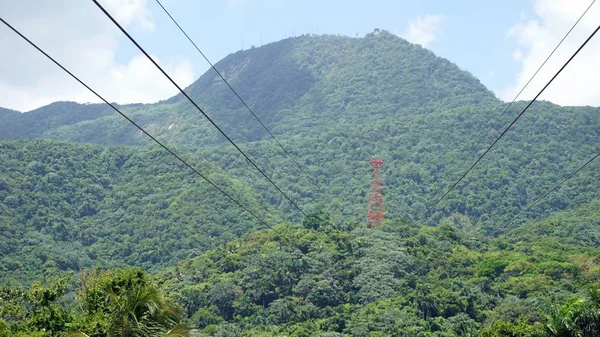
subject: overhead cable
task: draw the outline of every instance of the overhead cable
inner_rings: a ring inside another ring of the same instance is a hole
[[[269,183],[275,187],[277,191],[295,207],[304,216],[308,216],[278,185],[274,183],[272,179],[267,176],[263,170],[259,168],[257,164],[209,117],[202,108],[201,109],[198,105],[163,69],[141,46],[105,9],[97,0],[92,0],[100,9],[122,32],[160,71],[180,92],[219,132],[234,146],[236,150],[242,154],[248,162],[250,162],[253,167],[260,172],[263,177],[268,180]]]
[[[170,13],[159,0],[155,0],[166,14],[173,22],[204,59],[234,94],[244,106],[252,115],[282,150],[285,154],[298,168],[309,180],[312,184],[319,188],[318,184],[312,178],[293,157],[282,144],[274,135],[254,112],[245,101],[225,78],[221,73],[202,51],[199,48],[196,44]]]
[[[289,152],[267,127],[255,113],[246,102],[226,79],[210,60],[191,38],[166,8],[159,0],[155,0],[161,8],[198,52],[227,86],[234,94],[244,106],[260,124],[264,129],[277,144],[285,154],[317,189],[321,192],[326,194],[331,203],[338,206],[337,203],[328,192],[323,190],[316,182],[302,167]]]
[[[214,183],[205,175],[200,172],[192,166],[185,160],[153,136],[142,127],[125,114],[113,104],[108,101],[75,75],[34,43],[2,18],[0,16],[0,21],[41,53],[60,68],[109,106],[125,119],[162,148],[195,173],[207,182],[214,188],[224,195],[230,200],[265,226],[278,234],[286,240],[290,242],[290,239],[272,226],[270,225],[263,219],[251,211],[239,201]]]
[[[599,25],[583,43],[557,72],[519,114],[504,130],[475,162],[468,170],[464,172],[460,178],[432,205],[423,215],[424,216],[433,211],[438,204],[456,187],[489,152],[498,142],[525,113],[528,109],[539,97],[545,90],[558,76],[575,57],[581,51],[600,29]]]
[[[574,29],[596,1],[597,0],[593,0],[590,4],[571,27],[539,67],[513,99],[507,106],[503,111],[494,121],[491,127],[477,140],[473,149],[471,153],[475,153],[487,136],[496,126],[502,118],[512,106],[544,66]],[[462,162],[459,166],[460,168],[465,164],[469,157],[465,156]],[[435,196],[440,192],[441,188],[436,191]],[[426,212],[423,216],[428,213]]]

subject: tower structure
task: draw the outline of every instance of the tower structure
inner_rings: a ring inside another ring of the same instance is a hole
[[[384,205],[383,200],[381,180],[380,171],[380,167],[383,162],[383,158],[377,159],[370,158],[372,159],[370,161],[373,167],[372,178],[372,184],[370,193],[369,206],[369,210],[367,224],[367,228],[371,228],[376,227],[384,220]]]

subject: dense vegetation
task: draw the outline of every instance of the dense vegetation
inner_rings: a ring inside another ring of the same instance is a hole
[[[322,212],[311,214],[300,226],[280,225],[276,231],[257,231],[159,272],[151,282],[139,269],[97,270],[82,274],[75,300],[59,300],[66,289],[68,277],[47,288],[35,285],[29,291],[13,287],[1,290],[0,319],[0,337],[3,327],[7,331],[46,331],[42,336],[59,336],[61,332],[80,330],[94,336],[122,336],[121,332],[109,332],[132,324],[132,319],[122,320],[123,311],[118,303],[134,303],[137,287],[148,290],[140,293],[155,296],[151,305],[165,311],[170,319],[161,321],[163,332],[181,322],[193,329],[198,336],[594,336],[600,325],[600,294],[595,286],[600,274],[599,230],[600,210],[598,203],[522,227],[493,239],[486,238],[461,216],[450,217],[437,227],[420,226],[389,220],[378,229],[368,230],[357,224],[334,223]],[[136,317],[146,317],[139,328],[150,326],[162,315],[148,316],[141,312]],[[181,323],[176,331],[186,331]],[[158,289],[164,289],[168,297],[163,296]]]
[[[138,269],[117,269],[106,271],[96,269],[89,273],[82,273],[79,286],[74,301],[65,303],[64,298],[69,288],[70,275],[66,275],[47,287],[36,283],[29,289],[25,289],[4,287],[0,288],[0,337],[33,337],[56,336],[87,337],[183,337],[189,335],[189,329],[180,323],[181,309],[152,283],[143,271]]]
[[[507,220],[600,149],[600,109],[591,107],[564,107],[538,101],[468,178],[426,219],[419,218],[437,195],[503,128],[526,103],[518,102],[488,135],[483,134],[506,106],[472,76],[448,61],[388,33],[358,39],[335,36],[302,36],[231,54],[216,65],[308,173],[309,178],[300,173],[218,78],[210,70],[186,90],[306,213],[325,209],[304,219],[179,95],[155,104],[121,106],[125,112],[255,212],[277,226],[278,232],[260,230],[259,224],[103,105],[58,102],[24,114],[0,108],[0,336],[58,336],[69,331],[94,336],[149,335],[186,334],[182,321],[201,335],[228,336],[478,336],[592,336],[600,321],[600,297],[595,287],[600,279],[600,202],[600,169],[586,169],[509,228],[504,227]],[[382,171],[387,222],[377,230],[364,229],[370,179],[369,156],[384,156]],[[120,308],[141,293],[156,295],[149,310],[126,315]],[[70,270],[93,270],[71,278],[64,273]],[[134,327],[129,319],[144,323]]]
[[[168,154],[155,148],[109,148],[68,144],[49,141],[7,142],[0,144],[0,231],[2,235],[0,246],[0,282],[5,283],[17,283],[51,276],[62,270],[76,270],[99,263],[106,266],[136,265],[151,270],[201,252],[220,243],[226,242],[257,227],[250,217],[224,198],[217,198],[212,187],[173,160]],[[271,220],[277,217],[277,212],[256,198],[257,193],[208,162],[190,156],[200,171],[210,172],[208,176],[250,208]]]
[[[420,227],[405,223],[389,221],[377,231],[332,223],[324,216],[315,215],[304,220],[304,229],[279,228],[291,242],[273,232],[254,233],[162,272],[159,278],[186,311],[192,326],[203,329],[207,334],[261,336],[279,335],[296,336],[338,335],[365,336],[454,336],[459,335],[524,336],[537,331],[544,332],[547,315],[559,314],[552,309],[563,303],[583,305],[586,292],[600,277],[598,242],[593,239],[579,241],[578,236],[599,238],[600,211],[597,203],[573,215],[565,214],[524,227],[495,239],[487,239],[475,230],[464,217],[456,216],[447,219],[438,227]]]
[[[436,194],[473,161],[475,153],[492,140],[525,104],[519,103],[509,111],[481,145],[476,142],[492,124],[491,119],[499,115],[506,106],[471,75],[427,50],[387,33],[357,39],[334,36],[302,36],[231,54],[216,65],[258,115],[330,196],[312,187],[228,89],[211,70],[187,89],[197,102],[300,204],[309,209],[324,207],[322,199],[335,199],[345,218],[363,219],[369,180],[369,156],[384,156],[383,174],[385,199],[390,218],[414,219],[424,212]],[[482,226],[497,227],[598,150],[600,135],[600,109],[591,107],[562,107],[538,101],[468,178],[459,191],[450,195],[429,224],[436,224],[444,217],[455,212],[467,215]],[[263,193],[260,200],[271,199],[274,194],[271,187],[250,170],[247,164],[186,100],[177,96],[156,104],[126,106],[122,109],[159,138],[209,158],[249,186]],[[62,102],[29,113],[0,115],[0,138],[49,138],[88,143],[142,145],[149,144],[146,138],[103,105],[80,105]],[[531,217],[548,216],[553,211],[570,209],[595,199],[600,170],[590,170],[583,173],[546,203],[530,212]],[[277,203],[281,212],[291,212],[286,203]]]

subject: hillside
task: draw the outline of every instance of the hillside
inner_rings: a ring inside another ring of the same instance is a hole
[[[106,266],[133,265],[155,270],[228,241],[259,227],[251,217],[223,198],[209,185],[176,162],[163,151],[153,148],[106,147],[77,145],[51,141],[14,142],[0,143],[0,228],[2,239],[0,246],[0,284],[13,284],[56,275],[59,271],[76,270],[99,264]],[[190,156],[199,171],[207,171],[209,177],[251,209],[271,221],[281,218],[281,214],[258,197],[258,192],[223,172],[211,162]]]
[[[482,236],[461,216],[448,218],[437,227],[422,226],[396,221],[385,221],[379,229],[366,230],[362,225],[330,221],[326,213],[313,213],[300,225],[276,225],[278,233],[261,229],[192,258],[186,259],[151,276],[136,268],[107,269],[97,268],[82,272],[78,280],[69,274],[45,278],[45,286],[36,283],[30,288],[0,286],[0,335],[34,336],[59,336],[75,328],[94,336],[103,336],[117,325],[128,324],[136,332],[156,320],[161,330],[181,322],[193,330],[192,336],[434,336],[438,337],[471,336],[497,337],[504,336],[596,336],[600,299],[597,284],[600,273],[598,242],[594,240],[578,240],[579,236],[599,237],[600,204],[596,202],[519,228],[493,239]],[[166,321],[152,311],[168,313],[172,318]],[[137,302],[141,304],[124,314],[120,306],[129,307]],[[70,295],[77,288],[77,296]]]
[[[501,231],[507,220],[597,151],[600,137],[600,108],[588,107],[562,107],[546,102],[538,102],[453,194],[427,219],[419,219],[439,191],[473,160],[476,142],[505,106],[472,75],[425,49],[386,33],[358,38],[331,36],[302,36],[231,54],[216,65],[319,186],[318,190],[298,170],[210,70],[186,89],[287,194],[308,212],[320,209],[328,210],[336,220],[362,224],[366,216],[370,178],[369,157],[380,155],[385,158],[382,170],[387,218],[437,226],[449,216],[462,216],[469,225],[488,235]],[[16,283],[35,279],[41,273],[54,273],[99,263],[109,266],[136,265],[152,271],[256,229],[257,225],[226,200],[172,161],[146,138],[103,105],[58,102],[27,113],[0,109],[0,178],[0,225],[8,238],[0,246],[0,278]],[[275,221],[299,221],[299,214],[233,149],[225,143],[188,103],[176,96],[156,104],[136,104],[120,106],[138,122],[215,178],[220,185],[239,193],[244,203]],[[525,216],[530,219],[547,217],[557,212],[574,209],[597,200],[600,187],[600,170],[590,169],[582,172]],[[491,142],[525,104],[519,101],[485,140]],[[30,140],[54,138],[64,142]]]
[[[540,330],[555,306],[585,296],[585,292],[600,276],[598,240],[578,240],[578,235],[599,237],[600,206],[597,202],[576,210],[521,227],[496,239],[487,239],[478,234],[459,217],[449,218],[435,228],[388,221],[378,231],[332,223],[323,217],[316,216],[304,222],[304,228],[279,227],[292,243],[271,232],[256,232],[158,273],[159,283],[182,305],[192,327],[201,329],[211,335],[263,336],[274,335],[307,336],[380,336],[411,335],[428,332],[433,336],[506,336],[510,330],[516,336],[529,336],[536,330]]]
[[[498,99],[475,78],[447,60],[435,56],[432,52],[388,33],[377,35],[370,34],[360,39],[335,36],[303,36],[288,39],[232,54],[215,64],[268,127],[283,138],[305,134],[310,131],[332,130],[332,122],[350,124],[372,118],[391,118],[484,103],[498,103]],[[62,102],[44,107],[22,115],[11,115],[0,120],[0,139],[51,137],[59,139],[107,144],[138,144],[136,133],[101,104],[84,105]],[[139,119],[141,124],[177,143],[199,146],[222,141],[183,97],[178,95],[159,104],[123,106],[123,109]],[[210,114],[240,141],[250,141],[268,138],[267,135],[213,71],[209,70],[185,90]],[[102,138],[97,138],[98,125],[107,130]],[[5,133],[14,126],[18,126],[19,134]],[[36,116],[38,125],[30,123]]]

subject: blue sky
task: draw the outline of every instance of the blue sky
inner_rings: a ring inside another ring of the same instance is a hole
[[[214,63],[229,53],[245,48],[279,40],[289,36],[308,33],[339,34],[350,36],[363,36],[375,27],[380,27],[398,35],[403,35],[412,20],[429,15],[438,16],[442,19],[437,23],[435,40],[426,46],[438,55],[446,58],[472,73],[490,88],[499,90],[509,85],[519,70],[519,63],[511,57],[516,44],[507,37],[507,29],[531,13],[532,3],[525,1],[394,1],[390,0],[368,1],[316,1],[248,0],[214,1],[162,0],[163,4]],[[205,70],[207,66],[178,32],[154,0],[147,2],[156,28],[152,33],[138,29],[136,34],[153,53],[162,58],[184,55],[195,62],[198,71]],[[121,39],[124,48],[129,42]]]
[[[426,47],[476,76],[500,98],[510,101],[592,0],[424,1],[402,1],[226,0],[199,1],[185,0],[162,0],[163,4],[188,32],[213,63],[237,50],[261,45],[295,35],[310,33],[362,36],[379,27]],[[170,97],[175,90],[89,0],[62,0],[62,7],[37,0],[0,0],[0,15],[10,22],[112,101],[121,103],[138,102],[153,102]],[[6,47],[0,50],[0,106],[26,111],[57,100],[98,101],[4,28],[0,26],[0,36]],[[183,86],[189,85],[208,69],[208,65],[185,39],[154,0],[101,0],[101,2],[175,78]],[[596,78],[600,78],[600,41],[593,41],[542,98],[564,105],[600,105]],[[523,99],[530,98],[564,62],[600,21],[600,2],[590,11],[524,94]]]

